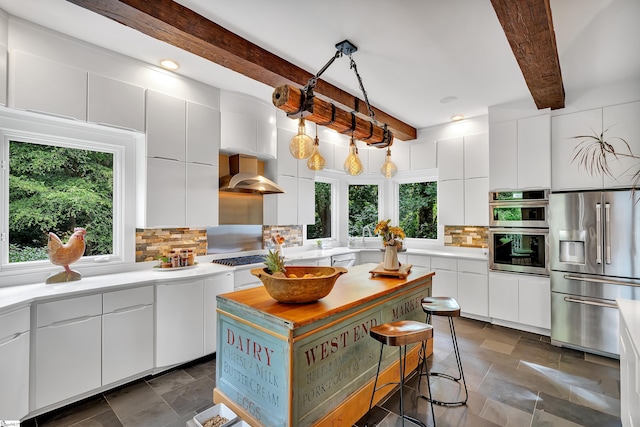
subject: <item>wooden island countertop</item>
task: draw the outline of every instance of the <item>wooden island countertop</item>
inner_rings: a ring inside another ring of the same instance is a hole
[[[341,313],[347,312],[355,307],[369,304],[377,299],[412,287],[417,280],[423,280],[425,276],[433,276],[433,272],[424,268],[412,267],[411,272],[406,279],[387,276],[381,276],[371,277],[370,272],[377,264],[363,264],[349,268],[349,271],[338,278],[331,292],[324,298],[313,303],[297,304],[289,304],[281,303],[271,298],[263,286],[220,295],[219,298],[251,308],[275,319],[279,319],[291,329],[296,329]]]
[[[217,296],[217,334],[215,403],[224,403],[254,427],[353,425],[368,409],[381,344],[369,336],[369,328],[379,324],[406,319],[425,321],[420,299],[431,295],[431,277],[435,274],[427,269],[414,267],[406,278],[370,275],[376,264],[364,264],[347,269],[347,273],[339,277],[329,295],[316,302],[301,304],[285,304],[273,300],[262,286]],[[398,381],[398,352],[386,351],[381,371],[381,382]],[[407,373],[417,365],[419,346],[414,345],[407,353]],[[376,392],[374,403],[385,397],[392,387]],[[427,344],[427,356],[432,353],[432,339]]]

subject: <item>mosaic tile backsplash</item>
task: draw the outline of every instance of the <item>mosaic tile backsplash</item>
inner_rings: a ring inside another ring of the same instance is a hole
[[[166,256],[171,250],[182,249],[194,249],[196,256],[207,255],[207,237],[205,228],[200,229],[182,228],[154,228],[152,229],[136,229],[136,262],[152,261],[161,256]]]
[[[290,225],[288,226],[263,226],[263,248],[271,248],[270,240],[272,236],[281,235],[285,240],[283,247],[288,247],[303,246],[303,231],[301,225]]]
[[[471,247],[478,248],[484,248],[488,247],[488,227],[476,226],[444,226],[444,242],[445,246]]]

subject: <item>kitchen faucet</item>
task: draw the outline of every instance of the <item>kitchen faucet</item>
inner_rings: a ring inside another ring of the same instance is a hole
[[[363,242],[362,246],[365,247],[365,235],[368,230],[369,236],[369,237],[373,237],[372,234],[371,230],[369,225],[365,225],[363,228],[362,235],[362,242]]]

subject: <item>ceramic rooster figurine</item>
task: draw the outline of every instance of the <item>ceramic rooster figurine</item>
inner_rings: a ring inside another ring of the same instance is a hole
[[[59,237],[50,231],[47,248],[49,260],[56,265],[63,266],[65,271],[52,276],[48,278],[46,283],[56,283],[77,280],[81,278],[80,274],[70,269],[69,265],[77,261],[83,256],[85,249],[85,243],[84,238],[87,231],[83,228],[75,228],[73,233],[66,244],[63,244]]]

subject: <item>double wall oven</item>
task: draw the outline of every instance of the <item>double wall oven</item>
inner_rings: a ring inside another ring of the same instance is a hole
[[[490,219],[489,236],[490,270],[545,275],[549,275],[549,190],[526,190],[517,191],[491,192],[489,196]]]

